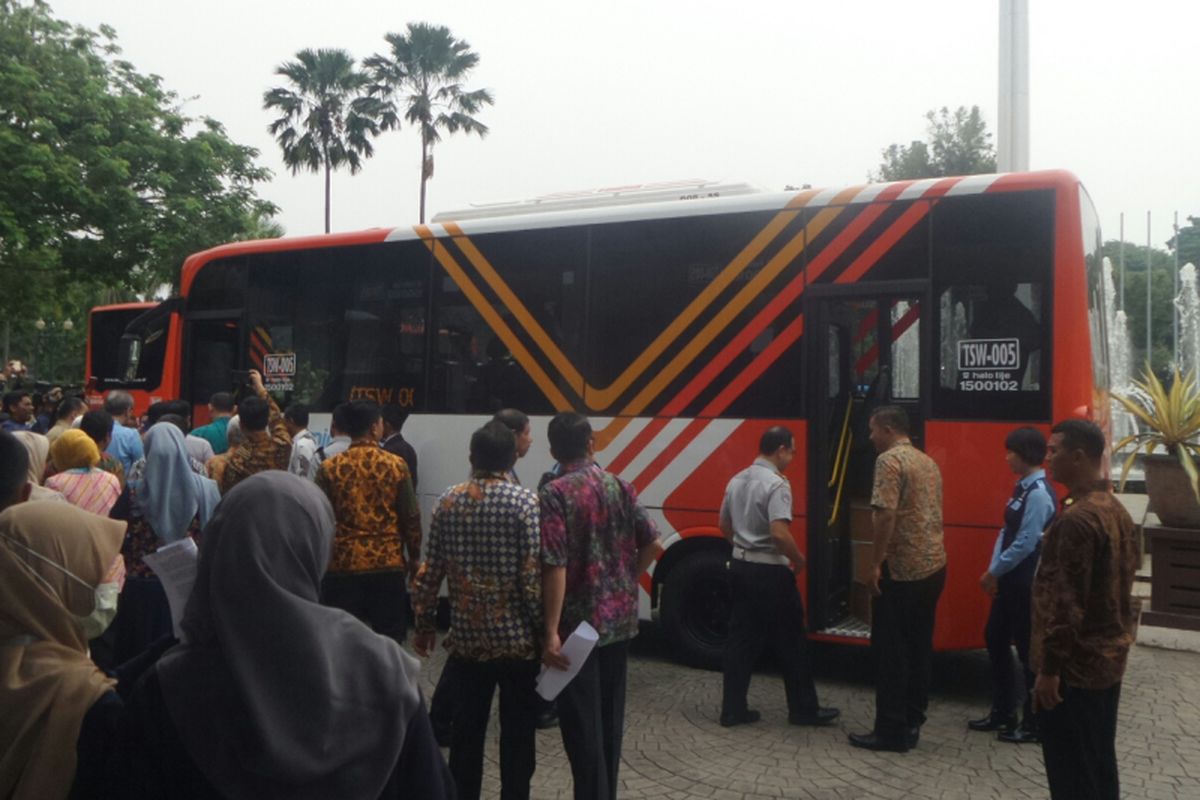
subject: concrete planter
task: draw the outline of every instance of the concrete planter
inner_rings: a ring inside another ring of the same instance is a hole
[[[1200,529],[1200,505],[1197,501],[1187,474],[1173,455],[1147,455],[1143,461],[1147,494],[1150,499],[1150,509],[1157,515],[1164,526],[1174,528]]]

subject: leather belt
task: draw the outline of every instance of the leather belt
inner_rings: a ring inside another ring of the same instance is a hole
[[[756,550],[748,550],[735,544],[733,547],[733,559],[751,563],[786,566],[790,566],[790,562],[788,558],[780,554],[766,551]]]

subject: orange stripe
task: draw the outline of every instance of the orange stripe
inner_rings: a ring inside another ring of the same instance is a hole
[[[492,306],[469,279],[446,249],[434,236],[427,226],[416,226],[417,232],[442,266],[464,293],[468,300],[505,344],[511,353],[531,377],[559,412],[574,407],[562,393]],[[578,391],[582,387],[573,387]]]
[[[586,383],[584,394],[585,405],[594,410],[605,409],[621,395],[699,316],[733,281],[799,214],[798,210],[817,194],[817,190],[808,190],[795,196],[752,240],[607,388],[598,388]],[[583,379],[566,356],[515,295],[457,223],[447,222],[444,227],[478,272],[497,294],[551,361],[573,383]],[[842,193],[857,193],[862,187],[855,187]]]

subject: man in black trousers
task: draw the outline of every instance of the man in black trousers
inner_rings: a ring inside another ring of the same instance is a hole
[[[1106,440],[1099,426],[1083,420],[1067,420],[1054,426],[1047,450],[1049,475],[1069,489],[1060,513],[1043,535],[1041,559],[1033,584],[1033,628],[1030,657],[1037,672],[1033,694],[1049,787],[1053,800],[1115,800],[1120,796],[1115,741],[1120,688],[1133,635],[1132,584],[1138,561],[1133,520],[1100,476]]]

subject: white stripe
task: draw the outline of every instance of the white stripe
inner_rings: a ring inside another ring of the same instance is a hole
[[[602,450],[597,452],[599,464],[604,465],[617,459],[634,438],[649,424],[651,417],[638,417],[630,420],[624,429]],[[602,418],[597,418],[592,421],[594,431],[602,431],[610,422],[604,422]]]
[[[691,420],[683,418],[674,418],[660,431],[654,437],[624,470],[620,473],[620,477],[631,482],[669,445],[687,425]]]
[[[892,184],[888,183],[880,183],[876,184],[871,184],[863,188],[850,202],[852,203],[868,203],[876,199],[876,197]]]
[[[916,199],[922,196],[925,192],[936,184],[945,179],[941,178],[929,178],[915,181],[898,196],[897,200],[905,200]]]
[[[729,440],[736,428],[742,424],[742,420],[728,419],[714,419],[702,430],[640,494],[643,504],[659,507],[663,505],[670,495],[725,442]]]
[[[946,196],[964,195],[981,193],[987,190],[1002,175],[994,174],[988,174],[986,175],[975,175],[964,178],[960,181],[946,193]]]
[[[805,205],[806,208],[827,206],[842,190],[835,187],[825,189],[821,191],[807,203]]]
[[[391,230],[384,241],[387,242],[408,241],[420,238],[416,231],[411,227],[398,227]]]

